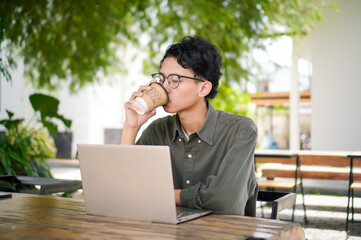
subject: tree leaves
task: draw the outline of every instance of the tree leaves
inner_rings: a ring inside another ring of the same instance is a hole
[[[201,0],[188,1],[172,0],[109,0],[105,1],[89,0],[85,1],[53,0],[36,1],[32,0],[19,0],[15,1],[0,1],[0,39],[1,47],[11,52],[15,49],[19,49],[24,59],[26,76],[30,79],[35,87],[51,89],[57,89],[62,81],[70,82],[70,88],[74,91],[83,87],[88,83],[100,81],[96,74],[101,71],[106,74],[112,65],[121,68],[122,59],[118,59],[115,54],[118,47],[133,43],[149,53],[149,61],[154,65],[145,69],[146,74],[158,68],[165,46],[187,35],[198,35],[207,38],[219,48],[224,59],[224,79],[226,83],[243,81],[248,80],[248,69],[241,64],[241,59],[247,60],[249,51],[254,48],[263,48],[263,38],[275,37],[284,35],[301,36],[311,30],[315,21],[323,20],[321,10],[325,7],[327,1],[297,0],[217,0],[213,1]],[[139,39],[146,34],[148,41],[141,46]],[[1,73],[6,75],[7,66],[0,64]]]

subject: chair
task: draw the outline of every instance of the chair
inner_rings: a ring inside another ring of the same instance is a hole
[[[304,212],[304,220],[307,225],[307,220],[305,203],[304,194],[303,184],[303,180],[300,168],[300,164],[299,157],[297,153],[289,152],[280,152],[275,151],[275,153],[261,153],[255,154],[255,163],[277,163],[290,164],[295,165],[294,181],[285,181],[263,180],[258,179],[259,188],[264,189],[292,189],[295,194],[297,191],[297,186],[300,186],[300,188],[303,200],[302,204]],[[294,221],[295,205],[294,203],[293,208],[292,217],[292,221]]]
[[[82,184],[80,180],[73,180],[57,179],[41,177],[19,176],[7,175],[3,175],[5,176],[0,176],[0,185],[5,183],[9,184],[28,185],[40,185],[40,190],[35,189],[34,193],[41,195],[45,195],[53,193],[66,192],[70,192],[75,191],[82,188]],[[2,189],[8,191],[11,189]]]
[[[283,210],[290,207],[295,206],[297,194],[295,193],[274,192],[270,191],[259,191],[257,199],[257,201],[266,202],[271,202],[272,206],[271,219],[274,219],[278,220],[279,218],[279,213]]]
[[[250,198],[247,202],[245,208],[245,216],[257,217],[256,216],[256,203],[257,201],[268,202],[272,202],[272,206],[271,219],[279,220],[279,213],[283,210],[287,208],[295,205],[296,201],[296,194],[294,193],[273,192],[267,191],[258,191],[258,188],[257,188],[253,197]]]
[[[361,183],[359,182],[354,182],[353,169],[354,171],[354,164],[358,166],[360,166],[361,164],[361,154],[351,154],[350,156],[349,154],[350,160],[350,169],[349,178],[348,197],[347,211],[346,220],[346,232],[348,232],[348,227],[349,227],[348,223],[350,222],[354,223],[355,222],[361,222],[361,221],[355,221],[354,218],[354,190],[357,189],[361,189]],[[350,205],[350,197],[351,199],[351,220],[349,219]],[[355,161],[356,159],[356,163]]]

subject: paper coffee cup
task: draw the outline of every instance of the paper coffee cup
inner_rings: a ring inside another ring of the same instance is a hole
[[[168,103],[168,93],[164,87],[161,84],[154,82],[149,85],[153,88],[150,91],[144,92],[143,96],[135,98],[135,100],[131,103],[137,107],[137,111],[135,111],[139,114],[144,114],[151,111],[157,107],[165,105]]]

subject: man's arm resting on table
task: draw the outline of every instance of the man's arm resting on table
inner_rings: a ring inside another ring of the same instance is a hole
[[[180,198],[180,194],[181,190],[179,189],[175,189],[174,191],[175,195],[175,199],[176,205],[177,206],[181,207],[182,205]]]

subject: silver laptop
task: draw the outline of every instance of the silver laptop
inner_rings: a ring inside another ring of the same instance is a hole
[[[158,222],[176,224],[209,214],[212,211],[184,208],[176,208],[171,165],[170,151],[168,146],[150,146],[128,145],[98,145],[78,144],[78,151],[84,196],[85,207],[88,214],[116,217],[150,220],[154,222]]]

